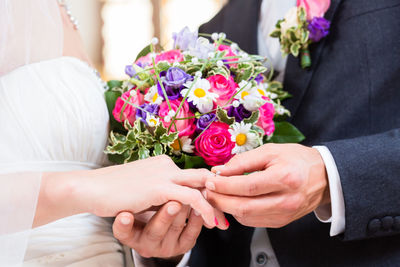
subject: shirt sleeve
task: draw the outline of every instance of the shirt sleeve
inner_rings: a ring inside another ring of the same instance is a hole
[[[134,250],[132,250],[132,253],[134,261],[135,267],[162,267],[162,264],[158,264],[153,258],[145,258],[141,256]],[[184,267],[188,266],[189,261],[191,253],[191,250],[184,255],[182,259],[176,266],[177,267]]]
[[[340,180],[340,176],[334,159],[329,149],[325,146],[315,146],[314,148],[318,150],[325,164],[327,172],[330,192],[331,203],[318,207],[314,212],[316,216],[321,222],[326,223],[331,223],[330,234],[331,236],[335,236],[344,233],[345,229],[345,207],[342,188]]]

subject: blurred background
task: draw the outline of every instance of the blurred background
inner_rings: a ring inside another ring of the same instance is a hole
[[[124,78],[124,68],[135,60],[137,54],[147,45],[154,36],[160,39],[160,44],[166,48],[172,48],[172,33],[180,31],[183,27],[188,26],[192,31],[197,29],[202,24],[210,19],[226,4],[227,0],[68,0],[73,15],[79,20],[81,33],[88,53],[96,67],[101,73],[104,79],[115,79]]]

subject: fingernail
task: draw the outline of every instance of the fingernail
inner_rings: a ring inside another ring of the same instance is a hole
[[[214,220],[216,227],[217,225],[218,227],[219,223],[216,217],[215,216]]]
[[[206,188],[212,191],[215,191],[215,184],[212,182],[208,181],[208,183],[207,181],[205,185],[206,187]]]
[[[220,171],[217,170],[225,167],[225,165],[217,165],[219,166],[214,166],[211,171],[217,173],[215,174],[219,175]]]
[[[229,226],[230,225],[228,220],[225,218],[225,224],[228,228]]]
[[[196,210],[194,210],[195,217],[196,216],[200,216],[200,213]]]
[[[167,209],[168,214],[172,216],[177,214],[179,212],[180,208],[176,205],[171,205],[173,206],[169,206]]]
[[[207,193],[205,189],[204,191],[203,189],[202,194],[205,200],[206,199],[207,201]]]
[[[129,225],[131,223],[131,219],[128,217],[122,217],[120,220],[121,224],[125,225]]]
[[[221,171],[217,171],[216,174],[218,177],[221,173]]]

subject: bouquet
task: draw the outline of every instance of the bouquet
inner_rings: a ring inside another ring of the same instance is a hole
[[[254,149],[266,143],[300,142],[305,138],[297,129],[285,120],[290,114],[280,102],[291,95],[283,90],[281,83],[272,80],[273,72],[264,66],[266,58],[256,55],[251,55],[240,49],[238,45],[227,39],[225,33],[199,34],[184,27],[182,31],[173,35],[174,45],[172,50],[164,51],[158,44],[158,40],[154,38],[151,44],[141,51],[134,63],[125,68],[128,79],[121,81],[109,81],[105,96],[110,115],[111,130],[109,140],[110,144],[105,151],[113,163],[121,164],[163,154],[169,155],[177,165],[183,168],[195,168],[215,166],[224,164],[237,154]]]

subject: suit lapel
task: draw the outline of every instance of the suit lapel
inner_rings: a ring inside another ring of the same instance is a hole
[[[257,54],[257,37],[260,8],[262,0],[230,0],[223,15],[223,24],[221,28],[227,33],[228,38],[235,41],[240,41],[239,46],[244,50],[252,54]]]
[[[302,69],[300,65],[300,58],[296,58],[290,55],[288,58],[285,74],[284,87],[287,91],[293,95],[293,97],[285,101],[284,104],[291,112],[292,116],[290,120],[292,120],[309,86],[315,70],[318,66],[320,57],[324,47],[326,43],[329,38],[329,36],[319,42],[311,45],[310,50],[312,62],[311,68],[307,69]],[[329,9],[325,15],[325,18],[332,21],[339,5],[342,0],[332,0],[331,5]]]

